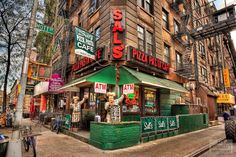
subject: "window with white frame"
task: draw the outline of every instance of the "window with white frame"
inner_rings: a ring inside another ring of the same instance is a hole
[[[145,47],[144,34],[144,28],[138,25],[137,27],[138,35],[138,49],[142,51],[144,51]]]
[[[204,81],[207,81],[207,71],[205,67],[201,67],[201,75]]]
[[[165,29],[169,30],[169,19],[168,21],[169,16],[168,12],[164,9],[162,9],[162,24]]]
[[[153,34],[149,31],[146,30],[142,27],[138,25],[137,27],[138,37],[138,49],[146,53],[147,54],[152,55],[153,51]]]
[[[176,68],[177,70],[182,69],[183,65],[182,56],[182,54],[177,51],[176,52]]]
[[[178,34],[180,31],[180,26],[179,21],[178,23],[175,19],[174,21],[174,34]]]

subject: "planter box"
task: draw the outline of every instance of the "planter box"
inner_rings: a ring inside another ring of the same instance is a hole
[[[140,128],[140,123],[138,122],[131,122],[111,123],[106,123],[102,122],[102,123],[91,122],[90,125],[90,139],[89,143],[101,149],[106,150],[111,150],[116,149],[123,148],[135,145],[139,143],[141,135]]]

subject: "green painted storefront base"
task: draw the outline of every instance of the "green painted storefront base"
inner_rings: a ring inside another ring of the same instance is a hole
[[[160,139],[169,137],[178,135],[178,130],[171,130],[173,131],[166,132],[162,132],[154,134],[151,134],[145,135],[142,137],[141,138],[141,142],[143,143],[151,141]]]
[[[192,115],[179,115],[179,134],[190,132],[206,128],[208,127],[208,114],[194,114]]]
[[[141,134],[140,131],[140,123],[138,122],[125,122],[113,124],[111,123],[101,123],[91,122],[90,127],[90,138],[89,143],[94,146],[101,149],[106,150],[111,150],[116,149],[123,148],[135,145],[139,143]]]

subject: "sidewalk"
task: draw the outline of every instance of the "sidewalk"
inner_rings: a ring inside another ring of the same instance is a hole
[[[217,126],[198,131],[167,138],[140,144],[136,146],[112,151],[104,151],[96,148],[88,144],[75,139],[66,135],[53,133],[49,131],[42,132],[42,136],[38,137],[37,144],[37,150],[38,156],[43,157],[105,157],[103,156],[110,157],[141,157],[145,156],[152,157],[182,157],[192,153],[207,145],[214,143],[220,139],[225,138],[224,131],[224,126],[222,125]]]

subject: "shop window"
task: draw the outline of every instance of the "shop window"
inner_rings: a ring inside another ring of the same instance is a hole
[[[89,104],[88,108],[94,110],[95,110],[96,102],[96,93],[94,92],[94,88],[90,88],[89,97],[89,102],[88,106]]]
[[[156,90],[154,89],[149,88],[145,88],[144,91],[145,104],[144,105],[144,110],[146,114],[150,114],[157,113],[156,100]]]
[[[134,113],[140,112],[139,101],[140,101],[139,92],[139,88],[140,87],[136,86],[135,85],[134,94],[128,94],[125,96],[123,108],[123,112],[136,112]]]
[[[167,11],[163,9],[162,10],[162,23],[164,28],[168,30],[169,30],[169,19],[168,21],[169,16]]]
[[[138,5],[143,8],[149,13],[153,14],[153,0],[138,0]]]
[[[177,70],[182,69],[183,64],[182,59],[182,54],[181,54],[178,52],[176,52],[176,68]]]
[[[164,44],[164,62],[169,63],[170,63],[170,46],[166,44]]]

